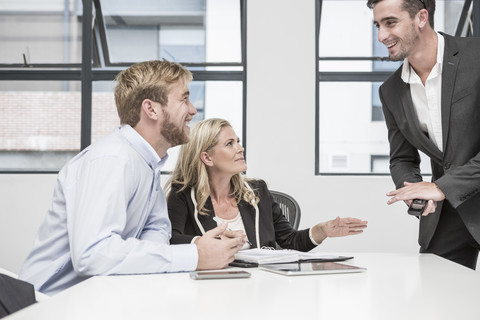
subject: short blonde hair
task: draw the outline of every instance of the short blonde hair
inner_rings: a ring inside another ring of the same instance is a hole
[[[231,127],[230,123],[224,119],[214,118],[201,121],[192,128],[189,142],[181,147],[178,160],[175,168],[167,185],[167,199],[171,191],[173,183],[181,186],[178,193],[188,187],[194,189],[197,203],[197,209],[199,213],[204,215],[208,214],[205,204],[211,192],[209,184],[209,179],[205,165],[201,159],[201,153],[204,152],[210,153],[218,143],[218,137],[222,129],[226,127]],[[250,180],[238,173],[231,178],[231,184],[236,201],[238,203],[243,200],[250,204],[256,204],[259,200],[252,190],[244,184]]]
[[[163,105],[167,105],[170,86],[179,80],[183,80],[186,86],[193,78],[191,72],[180,64],[164,60],[162,61],[154,60],[135,64],[118,74],[116,78],[117,84],[114,91],[116,105],[121,124],[127,124],[133,127],[139,122],[141,105],[144,99],[150,99]]]

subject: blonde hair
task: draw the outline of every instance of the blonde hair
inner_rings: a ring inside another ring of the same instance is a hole
[[[165,60],[161,61],[157,60],[153,60],[135,64],[118,74],[116,78],[117,84],[114,91],[116,105],[121,124],[127,124],[133,127],[139,122],[141,105],[144,99],[150,99],[163,105],[167,105],[170,86],[179,80],[183,80],[186,86],[193,78],[191,72],[180,64]]]
[[[180,192],[189,187],[195,190],[195,195],[197,203],[197,209],[200,214],[204,215],[208,214],[205,204],[211,192],[209,184],[209,180],[206,168],[200,157],[202,152],[211,153],[218,142],[218,137],[221,131],[225,127],[231,127],[230,123],[225,120],[217,118],[212,118],[201,121],[192,128],[189,142],[181,147],[178,160],[175,168],[167,185],[167,199],[172,189],[172,184],[178,184],[182,187],[177,191]],[[231,179],[231,184],[237,204],[242,200],[252,205],[257,204],[259,200],[252,189],[246,186],[246,182],[251,180],[246,178],[240,173],[236,173]]]

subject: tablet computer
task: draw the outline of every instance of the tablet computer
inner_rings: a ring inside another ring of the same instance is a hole
[[[259,269],[284,275],[292,276],[299,275],[327,274],[361,272],[366,271],[366,268],[334,262],[306,262],[302,263],[271,264],[260,265]]]

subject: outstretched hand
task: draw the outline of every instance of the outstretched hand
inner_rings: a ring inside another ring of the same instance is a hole
[[[340,237],[358,234],[362,233],[363,229],[367,228],[367,223],[369,222],[360,219],[347,217],[348,218],[344,218],[336,217],[338,218],[322,223],[318,224],[312,228],[312,235],[316,243],[321,243],[326,237]]]
[[[367,221],[363,221],[359,219],[355,218],[349,218],[351,217],[343,218],[337,217],[336,219],[328,221],[323,225],[323,230],[328,237],[340,237],[362,233],[367,226]]]

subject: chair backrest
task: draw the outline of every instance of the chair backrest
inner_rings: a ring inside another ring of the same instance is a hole
[[[299,225],[301,216],[301,211],[299,205],[295,199],[289,195],[281,192],[275,191],[270,191],[274,199],[279,205],[284,215],[289,222],[295,230],[298,230]]]

